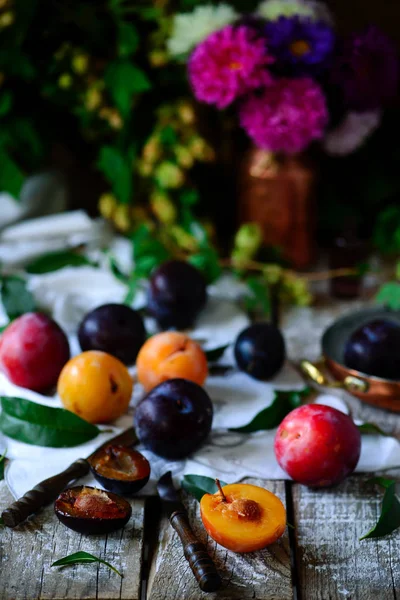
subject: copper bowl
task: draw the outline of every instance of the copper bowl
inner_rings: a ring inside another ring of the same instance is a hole
[[[322,337],[322,351],[323,357],[321,366],[303,360],[300,365],[303,372],[316,383],[324,386],[345,389],[366,403],[395,412],[400,412],[400,381],[385,379],[369,375],[346,367],[343,362],[344,350],[347,341],[353,332],[367,322],[376,319],[387,319],[400,322],[400,312],[393,311],[380,307],[375,307],[362,310],[343,317],[334,322],[325,332]],[[323,370],[324,365],[336,381],[332,382],[326,377]]]

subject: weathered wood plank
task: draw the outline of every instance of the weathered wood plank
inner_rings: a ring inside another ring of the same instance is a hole
[[[333,489],[313,490],[297,484],[292,484],[294,511],[294,537],[296,544],[295,551],[299,590],[299,600],[374,600],[394,600],[399,597],[400,585],[400,530],[382,539],[359,540],[376,522],[379,514],[383,493],[366,483],[366,477],[352,477]]]
[[[209,552],[215,561],[218,570],[223,580],[222,589],[216,594],[202,594],[183,555],[182,547],[178,537],[169,524],[168,519],[164,517],[161,522],[158,543],[151,566],[147,594],[147,600],[197,600],[201,598],[236,599],[244,600],[250,598],[261,600],[289,600],[293,598],[289,543],[287,531],[279,541],[263,551],[239,555],[224,549],[208,537],[201,523],[198,502],[185,496],[185,503],[188,508],[189,517],[195,533],[207,546]],[[278,495],[285,505],[285,488],[283,482],[253,480],[249,479],[248,482],[264,486]]]
[[[52,507],[47,507],[34,518],[14,530],[2,528],[0,532],[0,600],[47,600],[51,599],[98,600],[140,600],[141,564],[143,545],[144,500],[132,500],[133,516],[126,527],[107,536],[83,536],[64,527],[54,515]],[[49,567],[54,561],[64,556],[81,550],[86,551],[111,563],[125,575],[123,579],[102,564],[78,565],[65,568]],[[0,510],[4,508],[13,500],[3,481],[0,487]]]

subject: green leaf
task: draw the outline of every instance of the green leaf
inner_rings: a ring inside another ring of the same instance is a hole
[[[285,391],[275,390],[274,400],[271,405],[261,411],[245,426],[234,428],[230,428],[230,431],[235,431],[241,433],[251,433],[262,430],[268,430],[273,429],[278,426],[287,414],[300,405],[302,401],[310,392],[310,388],[306,387],[299,391]]]
[[[378,292],[375,297],[375,302],[383,305],[393,310],[400,310],[400,283],[394,281],[383,284]]]
[[[400,503],[395,494],[396,481],[384,478],[378,477],[371,480],[371,481],[380,485],[385,488],[385,493],[383,498],[380,516],[375,526],[368,532],[359,539],[361,540],[371,538],[383,537],[383,536],[388,535],[400,527]]]
[[[7,91],[3,91],[1,95],[0,96],[0,117],[4,116],[10,111],[12,104],[12,96],[11,92]]]
[[[184,490],[190,494],[199,501],[200,501],[204,494],[208,493],[213,494],[218,490],[217,486],[214,479],[209,477],[189,474],[184,476],[181,482],[181,485]],[[228,484],[220,479],[220,483],[222,487]]]
[[[218,254],[215,249],[210,246],[202,249],[197,253],[192,255],[187,259],[190,263],[201,271],[205,277],[208,284],[215,282],[221,275],[222,271],[219,261]]]
[[[192,206],[198,203],[200,196],[199,198],[199,193],[197,190],[191,189],[186,189],[180,194],[179,199],[182,205],[187,206]]]
[[[270,314],[271,306],[269,287],[263,279],[256,277],[249,277],[246,282],[252,295],[245,297],[245,307],[248,312],[261,312],[265,316]]]
[[[229,346],[229,344],[228,344],[221,346],[214,349],[205,351],[206,356],[208,362],[212,362],[216,361],[223,356],[224,353]]]
[[[123,303],[129,306],[131,306],[136,294],[138,286],[138,280],[137,275],[133,274],[128,283],[128,290],[124,298]]]
[[[174,128],[170,125],[167,125],[160,131],[159,138],[162,145],[168,145],[172,146],[176,144],[178,139],[177,133]]]
[[[93,555],[83,551],[79,551],[58,560],[51,564],[51,567],[60,566],[65,566],[78,564],[95,563],[100,563],[108,567],[122,578],[123,576],[120,571],[119,571],[109,563],[100,558],[96,557]]]
[[[127,284],[129,283],[129,279],[128,276],[123,273],[119,267],[119,266],[114,256],[110,255],[109,258],[109,265],[112,273],[116,279],[122,283]]]
[[[0,190],[9,192],[13,197],[18,198],[25,179],[25,175],[16,162],[4,150],[0,150],[0,162],[1,166],[0,173]]]
[[[60,251],[46,254],[36,259],[27,265],[25,269],[29,274],[42,274],[59,270],[70,265],[74,267],[93,264],[84,256],[75,252],[69,251]]]
[[[4,474],[5,460],[7,451],[5,451],[3,455],[0,458],[0,481],[4,479]]]
[[[115,104],[125,118],[128,115],[131,109],[133,95],[145,92],[151,89],[151,84],[144,71],[143,71],[126,60],[121,60],[110,63],[105,72],[104,77],[105,84],[107,86]]]
[[[74,447],[95,438],[100,432],[98,427],[87,422],[71,412],[64,409],[41,405],[24,399],[2,396],[0,400],[2,409],[0,416],[0,429],[4,435],[28,444],[47,447],[61,448]]]
[[[146,225],[142,225],[134,232],[131,238],[133,246],[134,272],[137,279],[144,279],[148,278],[154,268],[158,266],[170,258],[170,253],[165,247],[162,242],[154,237]]]
[[[383,211],[379,213],[373,236],[373,241],[378,250],[385,254],[395,253],[400,251],[400,206],[393,204],[386,207]]]
[[[132,197],[132,172],[131,165],[122,153],[117,148],[110,146],[104,146],[101,148],[97,166],[103,172],[106,178],[111,185],[114,193],[118,200],[124,204],[128,204]]]
[[[374,423],[364,423],[362,424],[357,426],[361,434],[377,434],[387,436],[389,435]]]
[[[130,23],[126,22],[120,22],[118,29],[118,51],[120,56],[124,58],[129,56],[136,52],[140,39],[137,29]]]
[[[28,312],[32,312],[36,310],[36,305],[33,296],[26,286],[26,282],[21,278],[14,276],[3,276],[0,283],[1,285],[0,293],[3,306],[10,320],[12,320]]]

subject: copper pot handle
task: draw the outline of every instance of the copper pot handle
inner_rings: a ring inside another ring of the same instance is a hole
[[[369,389],[369,385],[368,381],[362,379],[351,375],[346,376],[343,381],[330,381],[319,367],[307,360],[300,361],[300,368],[302,372],[308,379],[317,384],[323,386],[333,389],[344,389],[351,393],[367,393]]]

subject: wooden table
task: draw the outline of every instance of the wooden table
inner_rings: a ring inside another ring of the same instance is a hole
[[[289,523],[294,524],[277,543],[263,551],[240,556],[219,547],[206,536],[199,517],[198,502],[185,497],[194,530],[207,545],[223,579],[223,587],[218,594],[205,595],[200,592],[185,560],[179,540],[160,511],[157,498],[132,500],[133,517],[126,528],[104,537],[83,537],[59,524],[50,506],[16,530],[1,529],[0,534],[0,600],[44,599],[161,600],[194,600],[208,597],[221,599],[298,600],[394,600],[400,598],[400,531],[382,539],[358,540],[376,522],[382,498],[382,491],[367,483],[368,475],[352,477],[333,489],[314,491],[292,482],[249,480],[263,485],[278,495],[286,506]],[[338,303],[313,309],[293,309],[285,317],[284,326],[291,358],[318,358],[320,333],[340,314],[358,307],[359,303]],[[353,416],[375,423],[396,436],[400,436],[400,416],[369,407],[346,394],[346,398]],[[110,562],[124,573],[123,579],[101,564],[80,565],[63,569],[49,567],[54,560],[79,550],[85,550]],[[12,499],[3,482],[0,487],[0,509],[6,507]],[[400,470],[392,474],[400,480]]]

